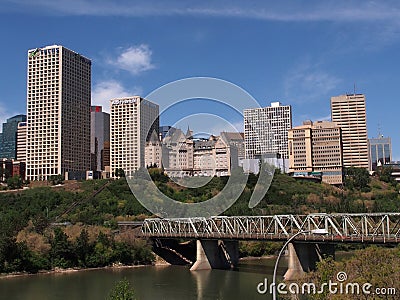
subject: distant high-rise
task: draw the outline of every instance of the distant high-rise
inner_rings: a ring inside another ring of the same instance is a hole
[[[279,154],[282,158],[287,159],[288,157],[288,130],[292,128],[292,117],[291,106],[289,105],[282,106],[279,102],[273,102],[270,107],[247,109],[244,110],[245,157],[248,159],[260,158],[264,154]]]
[[[104,170],[104,165],[102,165],[102,155],[104,148],[105,142],[110,142],[110,115],[107,113],[102,111],[102,106],[92,106],[91,109],[91,163],[91,170],[95,171],[99,171]]]
[[[342,149],[341,136],[341,128],[333,122],[323,121],[313,122],[307,121],[301,126],[297,126],[291,129],[288,134],[289,142],[289,172],[301,175],[307,175],[314,172],[322,175],[322,181],[331,184],[340,185],[343,181]]]
[[[392,150],[391,143],[391,138],[389,137],[385,138],[382,136],[377,137],[379,138],[372,138],[368,140],[369,145],[370,161],[370,170],[376,171],[377,167],[378,166],[390,163],[392,159],[391,148]]]
[[[104,147],[102,151],[101,152],[101,166],[102,170],[105,170],[110,168],[110,141],[106,141],[105,143],[104,141]]]
[[[7,119],[6,123],[3,123],[2,129],[2,133],[0,141],[0,159],[6,158],[9,159],[16,159],[17,154],[16,149],[17,151],[17,134],[18,124],[21,122],[26,122],[26,115],[20,114]]]
[[[90,167],[90,113],[91,91],[91,61],[83,56],[62,46],[55,45],[29,50],[28,53],[27,114],[27,180],[48,180],[51,175],[67,175],[67,179],[78,179],[85,178],[86,172]]]
[[[366,117],[366,102],[365,95],[361,94],[351,94],[349,95],[343,95],[331,97],[331,115],[332,121],[336,123],[341,127],[342,131],[343,155],[343,167],[359,167],[369,169],[368,143]]]
[[[118,98],[110,100],[111,108],[110,131],[110,151],[111,169],[112,177],[116,177],[116,170],[121,169],[125,172],[125,177],[132,177],[137,169],[142,167],[146,167],[145,162],[145,150],[146,142],[149,141],[154,130],[158,136],[159,124],[159,105],[137,96],[131,97]]]
[[[17,133],[17,161],[24,162],[26,162],[26,149],[27,129],[27,123],[25,122],[21,122],[18,124]]]

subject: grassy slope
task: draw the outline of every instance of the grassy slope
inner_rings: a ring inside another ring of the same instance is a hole
[[[121,179],[112,182],[98,194],[94,198],[92,194],[107,182],[103,180],[84,181],[79,183],[56,188],[50,187],[39,187],[15,193],[0,193],[0,212],[4,220],[8,218],[19,220],[22,227],[29,219],[38,220],[44,218],[53,221],[61,215],[56,221],[69,221],[73,223],[81,222],[85,224],[102,225],[106,222],[115,222],[115,220],[140,218],[151,214],[144,209],[132,194],[125,180]],[[293,213],[300,214],[315,212],[343,212],[348,211],[355,212],[400,211],[399,195],[395,188],[374,178],[370,182],[371,191],[367,193],[356,191],[344,190],[325,184],[297,181],[287,175],[276,174],[266,196],[255,209],[248,209],[248,202],[257,180],[254,176],[250,176],[246,189],[235,204],[224,213],[228,215],[249,215]],[[183,188],[171,182],[165,182],[165,177],[156,183],[164,193],[177,200],[188,202],[196,202],[203,201],[214,195],[224,187],[228,178],[214,178],[204,187],[195,189]],[[74,202],[76,206],[66,215],[62,215]]]

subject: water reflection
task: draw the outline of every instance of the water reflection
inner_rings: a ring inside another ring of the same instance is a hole
[[[209,270],[191,272],[188,267],[176,266],[154,266],[125,269],[106,269],[57,274],[38,275],[12,278],[0,278],[0,299],[56,300],[61,299],[104,299],[117,281],[126,278],[131,284],[135,291],[136,299],[186,299],[193,299],[197,300],[204,299],[228,299],[232,300],[255,299],[273,299],[268,295],[259,295],[256,290],[257,284],[266,278],[271,279],[274,262],[274,258],[262,259],[241,261],[237,271]],[[285,272],[285,267],[283,261],[280,270],[281,275]]]

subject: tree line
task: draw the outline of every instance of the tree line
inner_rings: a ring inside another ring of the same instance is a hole
[[[3,236],[0,241],[0,273],[26,272],[31,273],[36,273],[41,270],[53,270],[57,268],[65,269],[70,268],[92,268],[109,266],[116,263],[125,265],[150,264],[154,261],[154,257],[151,251],[151,247],[145,240],[137,239],[125,236],[114,236],[108,232],[101,231],[93,238],[89,238],[89,231],[83,227],[77,237],[73,238],[69,237],[62,227],[48,228],[41,234],[36,231],[31,223],[22,235],[21,233],[16,237],[11,236],[4,238]]]

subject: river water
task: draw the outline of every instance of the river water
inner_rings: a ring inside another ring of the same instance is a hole
[[[76,300],[105,299],[117,281],[126,278],[134,289],[136,299],[172,299],[176,300],[183,299],[222,299],[237,300],[260,299],[273,299],[269,294],[260,295],[257,291],[258,282],[263,282],[266,277],[270,283],[272,280],[273,266],[275,262],[274,258],[265,258],[261,259],[242,260],[239,265],[238,270],[224,270],[190,271],[188,267],[182,266],[149,266],[132,268],[86,270],[77,272],[45,274],[5,278],[0,278],[0,299],[36,300],[71,299]],[[286,269],[286,257],[281,262],[278,274],[283,274]]]

